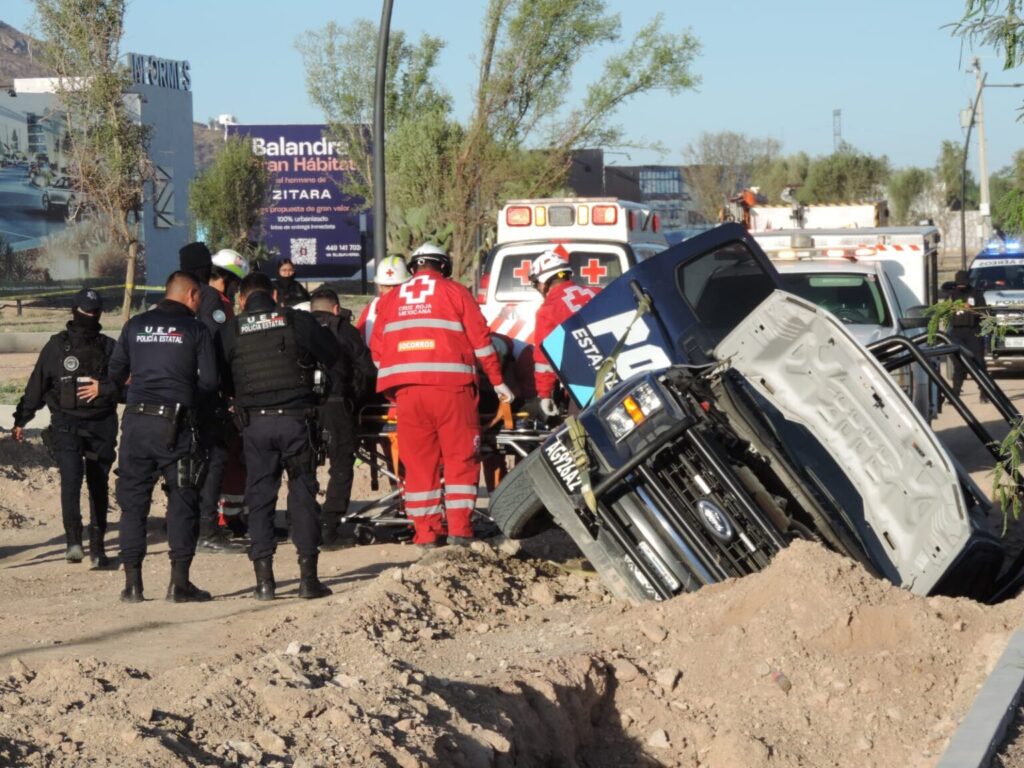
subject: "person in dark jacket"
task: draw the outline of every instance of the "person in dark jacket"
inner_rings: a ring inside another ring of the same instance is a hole
[[[313,292],[311,299],[312,314],[321,325],[329,329],[339,343],[341,354],[329,373],[331,387],[328,400],[319,407],[319,425],[331,435],[327,451],[329,463],[329,479],[322,511],[321,531],[323,548],[330,549],[350,543],[349,536],[339,536],[339,520],[347,513],[353,483],[355,450],[355,410],[374,389],[376,370],[368,349],[359,332],[351,323],[351,312],[341,307],[337,294],[329,288],[320,288]]]
[[[293,262],[288,258],[284,258],[279,261],[277,270],[278,278],[273,284],[277,297],[277,302],[284,307],[292,307],[303,302],[310,300],[310,295],[306,288],[295,279],[295,268]]]
[[[319,581],[317,574],[320,534],[316,479],[318,427],[316,423],[316,367],[334,367],[340,353],[336,339],[308,313],[278,306],[269,277],[254,272],[241,281],[240,296],[243,311],[219,337],[224,392],[232,396],[235,413],[241,422],[246,469],[245,501],[249,511],[250,554],[256,577],[255,597],[260,600],[273,600],[276,586],[272,568],[276,545],[273,520],[283,470],[288,472],[288,514],[300,569],[299,598],[317,598],[329,595],[331,590]]]
[[[949,300],[966,302],[968,309],[959,311],[952,317],[949,332],[950,339],[968,350],[982,369],[986,369],[984,342],[979,333],[981,317],[979,312],[974,311],[986,305],[983,293],[971,285],[968,271],[962,270],[956,272],[953,286],[948,295]],[[965,368],[954,357],[954,367],[952,385],[955,394],[960,395],[966,374]]]
[[[135,316],[125,324],[110,361],[108,379],[99,386],[101,396],[110,388],[127,388],[118,465],[117,497],[121,510],[120,536],[121,558],[125,571],[125,588],[121,595],[122,602],[143,601],[142,562],[146,552],[146,525],[156,478],[162,477],[168,489],[167,533],[172,574],[166,600],[178,603],[210,600],[210,593],[198,588],[189,579],[190,566],[195,553],[198,531],[198,500],[205,461],[196,432],[196,422],[218,387],[215,349],[209,331],[194,315],[200,304],[200,285],[192,275],[178,271],[168,278],[165,297],[153,310]]]
[[[13,438],[20,443],[24,438],[24,428],[44,404],[51,410],[50,442],[60,475],[62,516],[67,548],[66,561],[79,564],[84,558],[83,527],[80,500],[83,477],[87,485],[89,502],[89,555],[94,568],[108,567],[109,561],[104,551],[104,537],[107,529],[108,497],[108,478],[115,456],[117,429],[116,405],[118,393],[113,391],[101,397],[89,386],[106,377],[108,366],[115,344],[113,339],[101,333],[102,298],[93,290],[84,288],[74,297],[71,318],[65,330],[51,337],[42,350],[14,415]],[[79,395],[79,386],[89,389],[84,397]]]

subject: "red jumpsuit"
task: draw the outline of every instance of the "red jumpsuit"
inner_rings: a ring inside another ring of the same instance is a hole
[[[471,515],[475,506],[479,476],[479,417],[477,403],[476,373],[478,361],[493,386],[502,383],[500,364],[481,311],[467,288],[433,270],[421,269],[413,278],[379,299],[370,347],[378,368],[377,391],[393,395],[397,405],[397,429],[400,459],[405,468],[404,489],[405,508],[415,527],[414,543],[430,544],[445,535],[472,537]]]
[[[533,333],[535,366],[534,377],[538,398],[551,398],[557,381],[557,376],[541,346],[545,338],[558,326],[588,303],[597,293],[596,289],[579,286],[568,280],[551,287],[535,316],[535,328]]]
[[[366,344],[369,346],[371,339],[374,325],[376,320],[378,307],[380,300],[380,296],[375,296],[370,303],[365,306],[360,316],[356,322],[355,327],[363,337]]]

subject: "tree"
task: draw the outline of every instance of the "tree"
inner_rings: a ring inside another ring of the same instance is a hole
[[[227,139],[211,164],[194,179],[191,188],[189,206],[197,221],[205,230],[207,243],[214,249],[231,248],[252,258],[250,238],[261,224],[261,209],[267,204],[272,185],[272,176],[262,158],[254,153],[250,141],[242,137],[233,136]]]
[[[1021,17],[1021,0],[966,0],[964,14],[959,21],[946,26],[952,27],[953,34],[965,40],[971,45],[978,43],[994,48],[1003,58],[1003,69],[1010,69],[1024,63],[1024,21]]]
[[[932,175],[928,170],[914,167],[909,167],[896,172],[889,178],[888,193],[891,215],[894,224],[903,225],[911,224],[916,220],[922,218],[922,209],[918,202],[928,191],[932,183]]]
[[[962,180],[961,175],[964,171],[963,158],[964,147],[955,141],[945,140],[942,144],[936,166],[936,177],[940,186],[945,206],[954,210],[959,210],[963,204],[968,208],[977,208],[980,197],[979,188],[970,170],[966,170],[966,201],[961,201]]]
[[[400,233],[413,237],[411,222],[427,222],[449,238],[456,274],[462,275],[473,261],[482,232],[492,229],[499,204],[512,195],[534,196],[552,193],[565,184],[573,147],[621,145],[622,133],[613,123],[615,113],[634,96],[655,90],[676,93],[697,83],[689,68],[700,46],[689,33],[662,33],[663,19],[658,16],[640,30],[624,51],[605,60],[601,76],[586,89],[583,99],[573,107],[566,102],[577,63],[604,44],[619,41],[620,17],[608,14],[603,0],[489,0],[484,20],[479,69],[470,117],[462,124],[452,118],[449,100],[433,83],[432,71],[441,42],[428,38],[411,47],[399,33],[390,51],[387,141],[422,141],[415,162],[400,166],[393,150],[387,153],[389,215],[396,217],[388,227],[389,249],[406,251],[416,241],[399,242]],[[368,156],[368,136],[357,120],[366,121],[372,101],[373,35],[335,28],[324,38],[314,32],[304,36],[311,42],[302,45],[310,97],[324,110],[339,140],[347,133],[357,148],[351,157]],[[370,168],[356,161],[358,180],[369,202]],[[376,30],[370,22],[358,22],[355,29]]]
[[[771,138],[753,138],[741,133],[723,131],[715,133],[704,132],[683,151],[688,164],[684,171],[688,189],[695,199],[698,210],[707,221],[717,221],[719,211],[733,195],[751,184],[755,171],[771,164],[777,157],[780,147],[779,141]]]
[[[786,187],[798,187],[797,198],[802,200],[801,190],[806,181],[812,160],[805,152],[800,152],[793,155],[777,157],[765,163],[758,164],[753,170],[751,184],[759,187],[762,195],[768,200],[770,204],[777,205],[782,203],[781,194]]]
[[[67,138],[70,173],[83,193],[109,226],[111,238],[126,254],[125,292],[123,313],[126,318],[130,312],[141,233],[140,211],[144,195],[144,184],[154,178],[153,166],[148,156],[149,126],[142,125],[125,94],[131,83],[129,70],[121,60],[119,48],[123,30],[125,0],[35,0],[43,44],[43,57],[56,76],[56,93],[67,123]]]
[[[889,175],[889,166],[887,157],[874,157],[860,152],[848,144],[844,144],[834,154],[812,161],[809,168],[805,186],[801,191],[801,199],[806,198],[807,203],[827,203],[852,202],[881,197],[884,193],[885,185]]]

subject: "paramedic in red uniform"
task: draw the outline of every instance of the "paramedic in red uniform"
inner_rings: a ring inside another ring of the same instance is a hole
[[[405,469],[405,510],[414,523],[414,543],[427,547],[439,546],[447,535],[449,544],[467,545],[472,539],[471,515],[475,505],[480,469],[478,395],[476,384],[478,362],[501,400],[510,403],[513,394],[502,378],[500,363],[481,312],[468,289],[450,278],[452,261],[440,247],[426,243],[411,256],[413,278],[381,297],[370,344],[373,357],[378,366],[377,390],[396,400],[399,455]],[[441,465],[445,471],[442,491]]]
[[[598,293],[595,289],[579,286],[572,281],[573,272],[568,260],[569,254],[560,246],[543,253],[532,262],[528,280],[545,298],[535,317],[534,342],[534,379],[542,413],[549,417],[558,416],[559,410],[553,399],[554,389],[557,382],[556,374],[541,346],[544,339],[558,326],[588,303]]]

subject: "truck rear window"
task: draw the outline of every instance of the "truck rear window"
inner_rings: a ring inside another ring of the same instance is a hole
[[[528,277],[532,261],[547,248],[539,244],[536,251],[502,254],[498,254],[495,260],[500,265],[495,295],[498,301],[508,301],[537,299],[540,295],[531,287]],[[574,274],[574,282],[583,286],[597,286],[602,288],[622,274],[620,254],[582,250],[570,251],[570,261]]]
[[[830,312],[846,324],[891,325],[891,316],[876,276],[871,274],[801,274],[783,273],[780,278],[786,290],[797,295]]]

